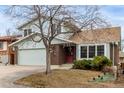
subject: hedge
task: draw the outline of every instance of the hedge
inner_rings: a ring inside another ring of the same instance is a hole
[[[86,59],[82,60],[76,60],[72,63],[74,64],[73,67],[74,69],[78,69],[91,70],[91,69],[94,70],[99,70],[99,71],[103,69],[104,66],[111,66],[112,65],[112,61],[106,57],[104,56],[97,56],[92,59],[94,60],[84,60]]]

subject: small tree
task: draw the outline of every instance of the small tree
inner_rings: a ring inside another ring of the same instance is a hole
[[[85,29],[85,30],[89,29],[93,29],[94,28],[106,26],[106,23],[100,15],[99,8],[98,6],[67,6],[57,5],[59,6],[54,5],[50,6],[46,5],[39,5],[25,6],[21,5],[23,6],[13,6],[9,7],[8,11],[6,13],[10,14],[14,17],[17,17],[26,20],[28,19],[33,20],[38,20],[38,23],[34,23],[33,25],[34,25],[39,29],[41,38],[42,38],[44,44],[46,49],[46,74],[50,73],[51,71],[50,64],[51,66],[51,54],[52,50],[51,43],[54,38],[60,34],[75,33],[77,33],[81,31],[81,29]],[[65,32],[62,32],[61,30],[61,26],[68,28],[69,28],[69,31]],[[44,26],[46,25],[47,22],[47,26],[44,31]],[[34,42],[36,42],[35,39]]]

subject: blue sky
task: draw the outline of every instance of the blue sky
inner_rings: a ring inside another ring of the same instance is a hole
[[[108,6],[101,6],[100,10],[102,15],[106,18],[106,20],[110,22],[112,26],[121,26],[122,32],[122,37],[124,40],[124,5],[110,5]],[[9,29],[13,31],[16,31],[16,27],[19,25],[17,20],[12,18],[11,17],[6,15],[3,13],[5,8],[7,7],[5,6],[0,6],[0,34],[5,35],[7,29]]]
[[[6,30],[9,29],[13,31],[17,30],[14,28],[16,28],[15,24],[16,26],[16,20],[11,17],[7,15],[6,16],[4,12],[7,7],[8,6],[0,6],[0,35],[5,35],[6,34]]]

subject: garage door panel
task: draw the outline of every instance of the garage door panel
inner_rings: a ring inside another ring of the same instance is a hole
[[[37,50],[19,50],[18,53],[18,64],[21,65],[45,65],[46,63],[46,53],[45,49],[39,49]]]

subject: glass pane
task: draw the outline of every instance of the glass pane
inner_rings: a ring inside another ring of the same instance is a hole
[[[95,55],[95,46],[89,46],[89,58],[93,58]]]
[[[100,45],[98,46],[97,47],[97,56],[104,56],[104,45]]]
[[[87,46],[81,46],[81,58],[87,58]]]
[[[28,34],[31,34],[32,33],[32,29],[28,29]]]
[[[27,36],[27,29],[25,29],[24,32],[24,36]]]
[[[3,42],[0,42],[0,49],[3,49]]]

